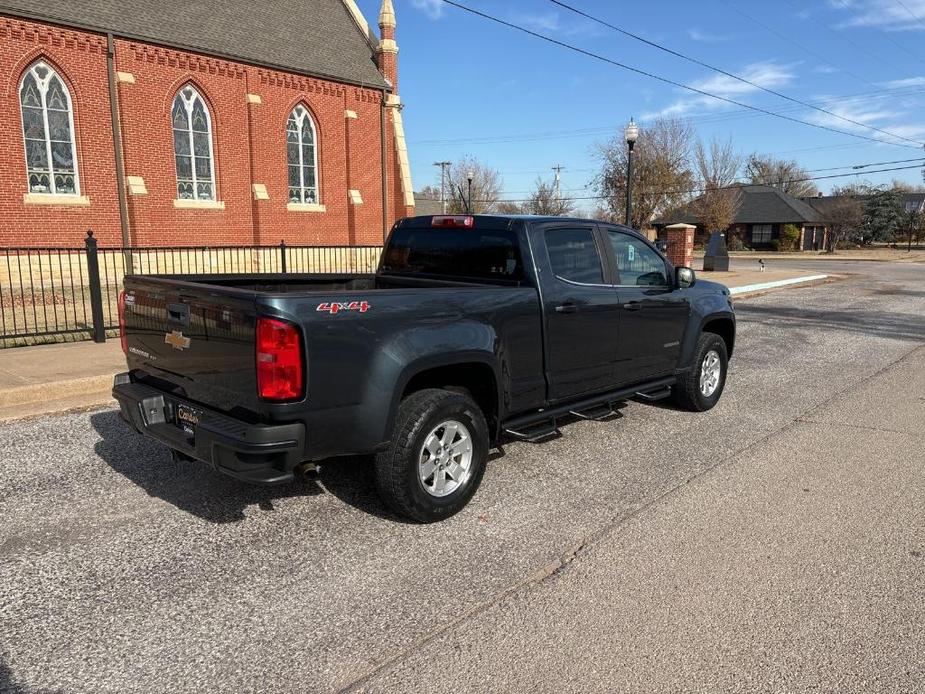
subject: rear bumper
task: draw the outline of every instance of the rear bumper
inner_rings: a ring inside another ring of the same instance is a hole
[[[305,426],[300,423],[273,425],[251,424],[208,409],[141,383],[132,382],[130,374],[124,373],[115,377],[112,395],[119,403],[122,417],[140,433],[158,441],[180,453],[208,464],[218,471],[244,481],[261,484],[278,484],[294,480],[293,470],[303,459],[305,444]],[[177,412],[181,405],[188,407],[199,420],[190,433],[177,424]]]

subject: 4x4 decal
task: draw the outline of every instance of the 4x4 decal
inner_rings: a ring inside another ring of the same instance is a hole
[[[334,315],[342,311],[358,311],[365,314],[370,308],[368,301],[354,301],[349,303],[341,303],[335,302],[319,304],[316,311],[321,312],[327,312]]]

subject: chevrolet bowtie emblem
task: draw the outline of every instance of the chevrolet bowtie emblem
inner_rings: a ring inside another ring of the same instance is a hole
[[[166,334],[164,342],[170,345],[175,349],[180,350],[187,349],[190,345],[191,341],[190,338],[184,336],[181,331],[173,331]]]

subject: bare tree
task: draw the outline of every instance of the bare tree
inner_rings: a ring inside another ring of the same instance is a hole
[[[687,120],[660,118],[641,128],[634,149],[634,166],[632,188],[632,226],[637,229],[646,227],[655,216],[677,207],[687,198],[694,179],[690,161],[692,135],[692,127]],[[621,133],[597,148],[602,170],[593,182],[597,192],[602,198],[598,217],[623,223],[625,216],[628,147]]]
[[[820,200],[813,205],[819,210],[827,227],[827,253],[835,253],[841,243],[850,238],[858,238],[863,233],[864,215],[864,207],[861,202],[851,195],[841,195]]]
[[[572,199],[558,197],[555,184],[546,182],[538,177],[535,183],[535,187],[528,200],[524,205],[524,210],[527,214],[551,216],[564,216],[572,213],[574,206]]]
[[[420,189],[417,193],[418,196],[424,199],[433,200],[440,200],[440,191],[439,186],[427,185]]]
[[[904,193],[921,193],[925,192],[925,185],[910,183],[896,179],[893,179],[889,187]]]
[[[706,147],[702,141],[697,143],[694,153],[694,160],[699,182],[704,192],[691,203],[691,209],[707,231],[725,231],[734,221],[741,199],[741,189],[735,185],[737,174],[741,165],[741,157],[734,150],[731,139],[724,142],[714,138]]]
[[[525,210],[524,205],[516,201],[506,200],[500,200],[495,207],[494,212],[505,215],[520,214],[525,214]]]
[[[820,192],[812,181],[802,180],[809,177],[808,172],[795,161],[778,159],[768,155],[752,154],[747,159],[745,173],[751,183],[777,187],[785,193],[798,197],[816,197]]]
[[[454,214],[472,213],[479,214],[495,211],[500,199],[503,183],[500,172],[485,165],[475,158],[467,155],[450,167],[448,178],[447,205],[448,212]],[[472,173],[471,197],[471,207],[469,203],[469,189],[468,176]]]
[[[925,229],[925,216],[918,208],[905,211],[902,220],[905,233],[907,237],[907,252],[911,252],[914,239],[917,246],[922,233]]]

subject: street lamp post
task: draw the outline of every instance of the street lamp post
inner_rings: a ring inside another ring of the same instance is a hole
[[[474,176],[474,172],[470,169],[467,173],[468,189],[468,200],[467,205],[468,211],[471,215],[473,211],[472,200],[472,184]]]
[[[626,185],[626,216],[625,223],[627,227],[632,227],[632,195],[633,173],[633,154],[635,142],[637,141],[639,130],[632,117],[624,131],[625,138],[628,148],[627,174]]]

